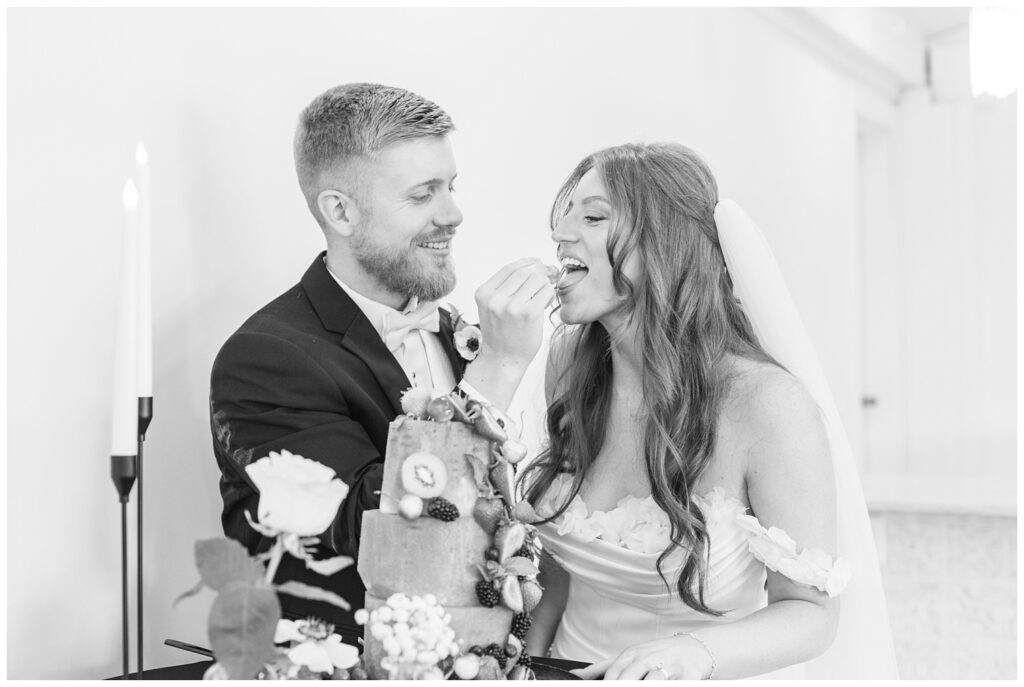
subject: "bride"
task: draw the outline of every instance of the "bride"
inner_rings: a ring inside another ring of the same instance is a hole
[[[749,676],[896,677],[891,639],[862,495],[834,405],[770,255],[755,228],[734,204],[719,202],[716,182],[706,164],[692,151],[678,144],[620,145],[584,158],[562,186],[552,212],[553,235],[563,267],[557,286],[562,326],[552,341],[546,377],[548,449],[523,472],[526,497],[541,517],[543,599],[526,642],[529,652],[591,663],[580,677],[612,679],[740,678]]]

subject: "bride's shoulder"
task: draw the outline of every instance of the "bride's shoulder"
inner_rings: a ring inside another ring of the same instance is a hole
[[[779,493],[791,495],[801,484],[810,485],[819,492],[826,493],[831,482],[830,444],[820,409],[803,384],[789,372],[773,364],[756,361],[737,361],[733,367],[724,407],[720,416],[720,436],[730,455],[741,456],[749,493],[767,493],[778,487]]]
[[[723,419],[745,428],[747,432],[758,435],[766,433],[815,431],[821,424],[819,408],[805,386],[787,370],[770,362],[747,359],[734,356],[725,362],[727,385],[723,410]]]

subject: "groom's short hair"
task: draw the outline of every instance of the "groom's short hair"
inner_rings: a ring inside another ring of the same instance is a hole
[[[391,144],[401,141],[425,137],[446,135],[455,128],[450,116],[435,103],[404,89],[369,83],[351,83],[334,87],[319,95],[301,112],[294,139],[294,157],[299,184],[311,212],[321,222],[316,203],[317,196],[323,189],[324,175],[349,160],[370,156]]]

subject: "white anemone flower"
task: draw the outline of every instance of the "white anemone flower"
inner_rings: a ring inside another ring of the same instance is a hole
[[[294,621],[282,619],[278,622],[274,639],[275,643],[291,642],[291,647],[287,652],[289,660],[297,666],[305,666],[311,671],[317,673],[333,673],[335,668],[349,669],[359,661],[359,652],[357,648],[343,643],[339,635],[330,631],[334,627],[313,619]]]

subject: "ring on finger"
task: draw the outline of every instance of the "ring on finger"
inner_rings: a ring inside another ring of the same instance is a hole
[[[658,662],[647,672],[652,673],[656,671],[660,671],[664,676],[667,680],[669,678],[668,674],[665,670],[662,662]]]

